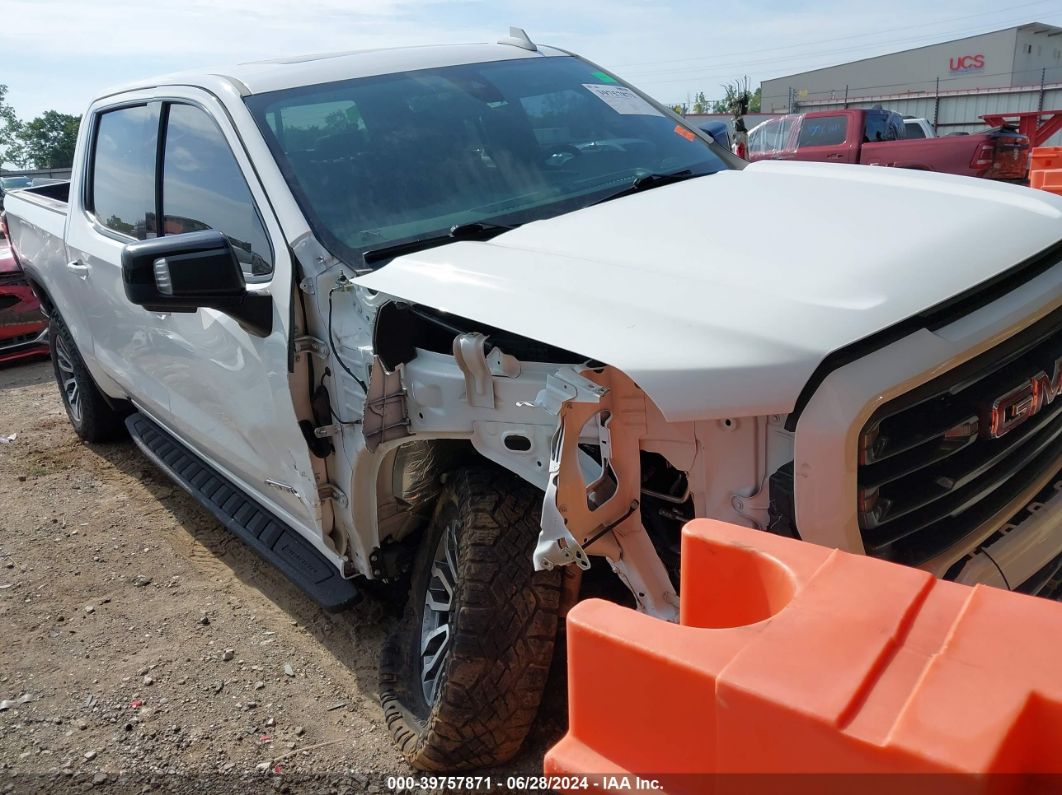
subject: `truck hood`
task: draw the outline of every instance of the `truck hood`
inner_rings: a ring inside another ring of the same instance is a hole
[[[613,365],[634,379],[670,421],[790,412],[817,365],[830,353],[960,294],[1046,249],[1062,237],[1062,200],[1045,192],[962,177],[872,167],[806,163],[759,162],[741,171],[728,171],[637,194],[520,227],[486,242],[459,242],[398,258],[356,282],[372,289],[512,332]]]

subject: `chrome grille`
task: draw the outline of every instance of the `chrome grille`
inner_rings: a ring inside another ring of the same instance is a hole
[[[982,527],[1024,491],[1059,470],[1062,452],[1062,377],[1062,310],[1057,311],[1012,339],[880,408],[870,419],[860,437],[858,480],[858,509],[861,534],[868,554],[912,564],[923,562]],[[1029,395],[1026,401],[1019,392],[1023,387]]]

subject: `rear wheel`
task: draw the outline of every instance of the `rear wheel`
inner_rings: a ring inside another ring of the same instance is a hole
[[[455,474],[440,497],[433,522],[426,531],[413,572],[405,616],[386,646],[381,663],[381,699],[387,724],[406,759],[416,768],[438,771],[486,767],[506,762],[518,752],[537,713],[550,666],[558,625],[562,571],[534,572],[531,555],[538,535],[541,493],[509,473],[497,469],[475,468]]]
[[[89,442],[109,441],[123,434],[124,428],[122,413],[111,407],[107,402],[93,380],[78,352],[71,334],[60,316],[53,311],[49,325],[49,342],[54,371],[61,398],[73,428],[80,438]]]

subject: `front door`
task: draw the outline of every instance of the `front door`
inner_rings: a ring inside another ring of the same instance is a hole
[[[125,302],[120,332],[108,335],[108,356],[124,363],[131,377],[130,392],[159,422],[248,491],[276,509],[280,516],[314,540],[320,541],[320,504],[307,446],[298,424],[289,385],[289,353],[293,264],[281,232],[242,147],[216,99],[192,88],[174,88],[158,107],[159,124],[152,234],[169,235],[215,228],[228,237],[242,265],[248,290],[270,296],[273,306],[273,331],[264,339],[245,330],[232,318],[211,308],[189,313],[156,313]]]

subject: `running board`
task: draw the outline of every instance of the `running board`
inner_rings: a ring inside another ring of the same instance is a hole
[[[325,610],[337,611],[360,601],[361,593],[354,583],[341,577],[335,566],[308,541],[218,473],[198,456],[144,415],[137,411],[124,421],[134,441],[147,457],[209,510],[228,530],[248,544],[260,557],[273,564]]]

